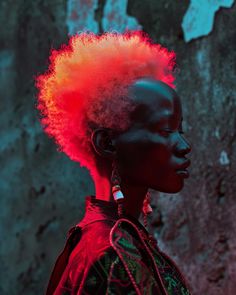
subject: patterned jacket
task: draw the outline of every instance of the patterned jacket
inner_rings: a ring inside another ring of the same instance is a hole
[[[189,295],[190,292],[183,277],[173,261],[159,249],[144,227],[135,218],[125,215],[121,218],[118,218],[116,204],[109,202],[98,200],[92,196],[86,197],[86,211],[85,216],[81,222],[70,230],[68,239],[65,247],[62,253],[58,258],[49,282],[47,291],[47,295],[84,295],[88,294],[109,295],[113,294],[142,295],[150,294],[161,295]]]

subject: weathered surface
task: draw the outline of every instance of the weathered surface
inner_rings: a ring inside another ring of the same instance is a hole
[[[30,295],[37,295],[42,294],[48,279],[49,273],[57,255],[63,246],[67,229],[75,223],[81,214],[81,205],[84,195],[92,191],[88,178],[88,173],[62,154],[57,153],[54,144],[43,134],[34,109],[35,100],[34,75],[46,68],[48,55],[51,47],[57,47],[67,39],[66,21],[66,1],[1,1],[0,8],[0,91],[1,95],[0,106],[1,113],[0,120],[0,136],[1,140],[0,151],[0,206],[1,210],[0,232],[1,240],[0,295],[17,295],[21,294]]]
[[[186,13],[183,18],[182,26],[184,34],[184,38],[186,42],[208,34],[212,31],[216,12],[221,8],[231,8],[235,0],[190,0],[190,4]]]
[[[142,29],[134,17],[128,16],[126,12],[127,6],[127,0],[99,0],[101,1],[94,0],[90,1],[78,0],[67,0],[67,23],[69,34],[72,35],[77,33],[83,30],[89,30],[95,33],[112,30],[119,31],[124,31],[126,28],[131,29]]]
[[[1,95],[0,106],[1,139],[0,154],[0,204],[1,208],[0,232],[2,239],[1,247],[0,294],[7,295],[30,294],[42,294],[56,256],[63,246],[67,229],[78,221],[83,214],[84,196],[95,192],[87,171],[69,160],[65,155],[57,153],[53,142],[44,135],[38,121],[35,106],[33,76],[46,69],[50,48],[56,48],[62,43],[67,42],[67,35],[86,28],[102,33],[107,27],[105,21],[113,10],[120,8],[116,17],[111,19],[117,31],[133,24],[141,27],[156,41],[176,51],[178,65],[181,70],[177,80],[177,90],[183,101],[184,123],[187,138],[191,141],[193,148],[191,157],[192,163],[191,176],[182,192],[177,195],[153,194],[153,202],[156,207],[152,220],[152,229],[159,241],[160,247],[174,257],[192,285],[193,294],[222,295],[234,295],[236,287],[236,224],[234,216],[236,211],[234,197],[236,189],[236,83],[235,51],[236,33],[236,4],[232,8],[219,10],[214,19],[214,28],[209,35],[185,43],[181,26],[184,16],[189,8],[189,1],[151,0],[129,0],[126,7],[112,6],[112,1],[100,0],[98,2],[89,0],[17,1],[8,0],[0,2],[0,91]]]
[[[95,13],[97,9],[97,0],[92,0],[88,1],[82,0],[68,0],[67,3],[67,13],[66,22],[68,29],[69,34],[72,35],[84,30],[89,30],[95,33],[99,33],[99,25],[95,18]]]
[[[142,29],[142,27],[138,24],[137,20],[133,17],[128,16],[126,12],[127,8],[127,0],[119,0],[121,1],[113,0],[107,0],[105,5],[104,8],[104,13],[102,21],[104,31],[114,30],[119,31],[123,31],[128,28],[129,29]]]
[[[177,52],[177,60],[181,70],[177,82],[177,90],[183,101],[186,136],[191,142],[193,147],[191,158],[192,162],[190,179],[186,180],[186,185],[183,191],[177,196],[160,195],[155,202],[157,207],[153,219],[153,228],[160,241],[160,246],[176,259],[192,285],[194,294],[224,294],[231,295],[235,294],[236,284],[235,232],[236,228],[235,217],[236,206],[234,201],[236,186],[236,92],[235,77],[236,73],[235,62],[236,56],[234,45],[236,41],[235,22],[236,6],[221,11],[215,18],[214,31],[208,36],[186,44],[180,31],[181,20],[188,5],[180,7],[172,2],[168,1],[169,5],[165,8],[166,1],[159,1],[157,5],[152,4],[155,8],[156,21],[152,21],[153,26],[141,23],[146,31],[150,30],[154,40],[162,40],[163,44]],[[137,15],[141,12],[131,8],[131,15]],[[178,17],[172,20],[168,16],[172,12]],[[140,1],[135,1],[136,6]],[[149,19],[153,19],[152,15]]]

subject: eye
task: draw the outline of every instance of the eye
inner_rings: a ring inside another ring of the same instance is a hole
[[[177,131],[172,130],[168,129],[164,129],[157,131],[162,135],[166,137],[168,137],[171,133],[178,132],[180,134],[185,134],[185,133],[182,129]]]
[[[170,134],[174,132],[175,131],[173,131],[169,129],[164,129],[157,131],[162,135],[166,137],[170,136],[168,135]]]

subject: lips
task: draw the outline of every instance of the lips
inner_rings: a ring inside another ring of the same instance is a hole
[[[185,178],[188,178],[189,176],[189,172],[185,169],[181,170],[176,170],[176,174],[180,175]]]
[[[189,158],[188,160],[184,162],[175,169],[178,170],[184,170],[188,167],[189,167],[191,162],[190,162]]]
[[[177,167],[176,172],[177,174],[183,176],[181,177],[187,178],[189,177],[189,173],[186,168],[189,167],[191,162],[189,161],[191,160],[188,160],[186,161]]]

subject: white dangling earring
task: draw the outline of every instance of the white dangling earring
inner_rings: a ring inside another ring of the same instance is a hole
[[[115,160],[114,160],[112,164],[112,170],[111,179],[112,191],[113,197],[115,201],[118,205],[118,214],[120,218],[123,215],[124,211],[124,196],[121,190],[120,183],[121,183],[121,179],[118,172],[117,166]]]
[[[151,196],[149,190],[146,194],[145,198],[144,198],[142,210],[143,214],[143,222],[145,227],[147,228],[147,215],[151,214],[153,212],[152,208],[150,204],[151,198]]]

